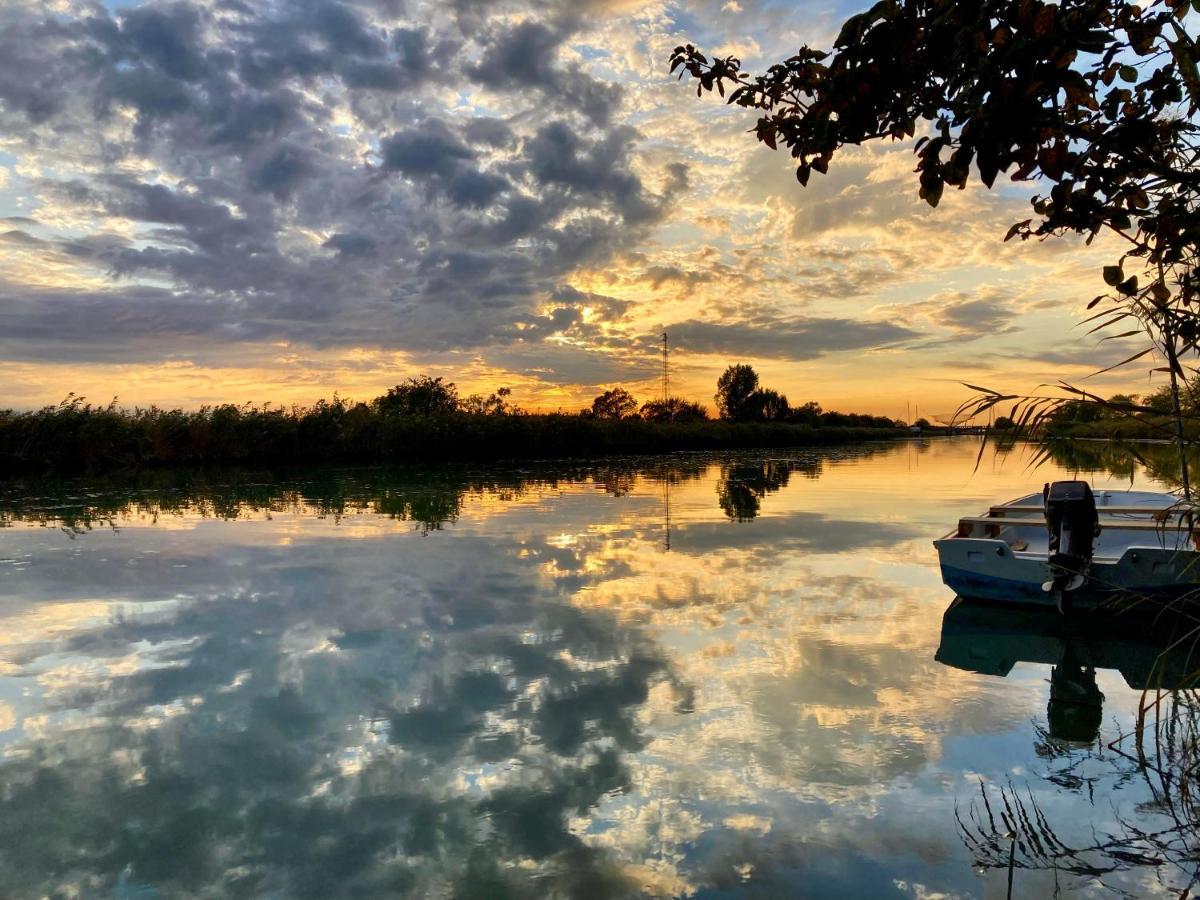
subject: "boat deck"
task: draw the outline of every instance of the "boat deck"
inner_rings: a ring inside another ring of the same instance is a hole
[[[1161,548],[1176,550],[1200,548],[1200,520],[1195,520],[1191,511],[1181,507],[1173,496],[1156,493],[1133,491],[1100,491],[1095,494],[1101,531],[1094,544],[1094,560],[1117,560],[1131,547]],[[986,515],[960,518],[958,528],[943,539],[968,538],[986,538],[1003,540],[1017,556],[1045,557],[1048,552],[1048,538],[1044,516],[1043,496],[1039,492],[990,508]]]

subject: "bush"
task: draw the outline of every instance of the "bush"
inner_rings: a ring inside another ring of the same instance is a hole
[[[452,411],[403,415],[387,403],[350,403],[337,397],[304,407],[218,405],[192,411],[94,406],[73,395],[60,404],[29,412],[0,411],[0,466],[6,471],[92,471],[170,466],[285,465],[316,463],[372,463],[432,460],[573,457],[750,447],[808,446],[897,437],[896,429],[875,417],[842,417],[866,422],[815,425],[780,422],[720,422],[705,419],[703,408],[685,401],[672,402],[665,411],[648,404],[647,418],[602,419],[576,414],[497,414],[494,404],[476,412]]]

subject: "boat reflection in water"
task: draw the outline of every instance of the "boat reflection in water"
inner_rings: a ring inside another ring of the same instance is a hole
[[[995,603],[958,597],[945,612],[936,660],[944,665],[982,674],[1006,677],[1017,663],[1034,663],[1052,666],[1047,717],[1050,737],[1069,742],[1094,743],[1102,721],[1104,697],[1096,683],[1097,669],[1117,670],[1131,688],[1173,690],[1185,683],[1200,662],[1192,641],[1185,638],[1196,623],[1179,616],[1140,615],[1135,611],[1064,614],[1042,607]]]
[[[977,794],[954,806],[959,835],[978,868],[1054,872],[1054,878],[1073,876],[1121,895],[1138,896],[1165,888],[1174,895],[1185,895],[1200,878],[1200,696],[1195,689],[1200,677],[1200,622],[1193,609],[1104,611],[1062,615],[1051,609],[956,598],[945,612],[936,660],[947,666],[991,676],[1007,677],[1019,662],[1051,666],[1046,728],[1034,722],[1036,752],[1044,764],[1038,771],[1016,772],[1005,783],[979,779]],[[1106,794],[1116,801],[1118,792],[1148,792],[1148,802],[1140,801],[1103,831],[1088,825],[1089,813],[1081,819],[1077,808],[1049,809],[1020,778],[1039,778],[1083,799]],[[1111,733],[1101,735],[1104,699],[1096,673],[1112,669],[1143,696],[1132,721],[1117,716]]]

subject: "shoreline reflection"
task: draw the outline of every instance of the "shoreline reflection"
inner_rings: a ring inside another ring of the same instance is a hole
[[[1102,756],[1051,736],[1045,724],[1046,684],[1019,673],[1006,679],[971,677],[935,662],[946,600],[929,540],[990,497],[1019,494],[1028,476],[1018,463],[975,468],[979,443],[966,439],[795,452],[705,454],[568,464],[256,473],[148,473],[136,482],[0,483],[0,656],[0,895],[20,900],[45,896],[447,896],[741,897],[746,896],[981,896],[1004,884],[1003,870],[978,875],[951,814],[965,778],[1019,783],[1051,820],[1107,831],[1157,801],[1150,787]],[[1090,646],[1070,657],[1047,652],[1048,663],[1087,677],[1106,695],[1103,728],[1129,729],[1137,697]]]
[[[1142,788],[1149,797],[1089,840],[1062,835],[1059,829],[1081,823],[1046,810],[1040,794],[1014,783],[978,778],[978,796],[954,813],[960,837],[978,868],[1005,871],[1043,871],[1095,881],[1118,894],[1137,893],[1122,879],[1146,871],[1166,891],[1185,896],[1200,875],[1200,782],[1200,693],[1200,622],[1192,609],[1102,611],[1064,616],[1055,610],[955,598],[945,613],[936,660],[944,665],[990,676],[1007,677],[1018,663],[1051,666],[1045,728],[1034,722],[1035,753],[1046,765],[1040,777],[1066,792],[1084,792],[1089,799]],[[1117,671],[1127,686],[1142,693],[1134,721],[1107,739],[1101,736],[1104,696],[1097,684],[1097,671]]]

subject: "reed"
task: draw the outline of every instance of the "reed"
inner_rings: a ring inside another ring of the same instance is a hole
[[[72,395],[60,404],[29,412],[0,411],[0,472],[90,472],[174,466],[280,465],[593,457],[624,454],[759,447],[809,446],[906,437],[889,419],[831,412],[815,423],[783,422],[740,423],[719,421],[657,422],[634,417],[612,420],[565,413],[541,414],[478,412],[459,408],[430,415],[403,414],[378,403],[354,403],[338,398],[304,407],[216,405],[190,411],[144,407],[97,406]]]

